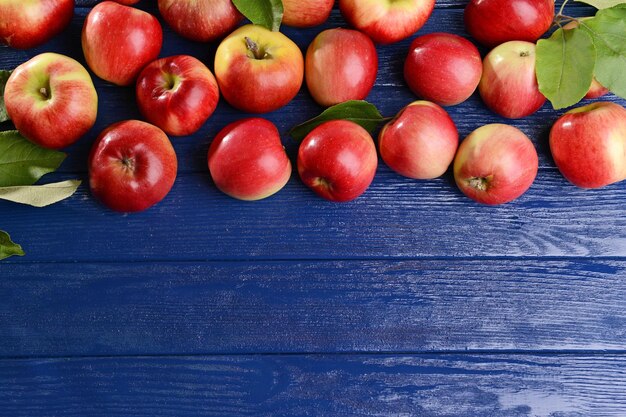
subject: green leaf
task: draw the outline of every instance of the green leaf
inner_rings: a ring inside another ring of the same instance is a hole
[[[54,171],[58,168],[65,158],[66,154],[59,152],[42,148],[32,143],[19,134],[17,131],[0,132],[0,187],[8,186],[29,185],[33,184],[44,175]]]
[[[568,30],[559,29],[549,38],[538,41],[536,51],[536,70],[539,89],[551,102],[555,109],[565,108],[578,103],[588,91],[593,80],[596,51],[590,35],[585,31],[579,28]]]
[[[2,199],[18,203],[29,205],[36,207],[44,207],[55,203],[65,199],[74,194],[81,182],[80,180],[69,180],[63,182],[34,186],[26,186],[0,187],[0,199]]]
[[[0,231],[0,260],[13,256],[24,256],[25,254],[21,246],[13,242],[10,237],[9,234],[1,230]]]
[[[604,9],[597,12],[596,16],[626,20],[626,3],[610,8]]]
[[[232,0],[233,3],[238,10],[249,20],[254,24],[263,26],[272,31],[278,31],[282,22],[284,8],[281,0]]]
[[[624,0],[576,0],[574,1],[585,3],[593,6],[597,8],[598,9],[604,9],[612,7],[621,4],[625,3]]]
[[[595,72],[595,76],[600,83],[622,98],[626,98],[626,19],[615,17],[619,15],[621,7],[614,9],[608,9],[601,11],[595,17],[580,23],[580,27],[585,29],[592,37],[597,53],[597,58]]]
[[[0,70],[0,123],[4,122],[10,119],[6,110],[4,99],[4,94],[6,83],[12,71]]]
[[[348,120],[357,123],[371,133],[381,122],[386,120],[374,105],[362,100],[353,100],[338,104],[327,109],[318,116],[293,128],[289,133],[295,140],[300,141],[306,137],[313,129],[325,122],[332,120]]]

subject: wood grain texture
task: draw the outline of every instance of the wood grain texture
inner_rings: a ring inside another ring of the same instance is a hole
[[[345,352],[540,351],[626,351],[626,261],[522,261],[425,260],[400,262],[385,261],[182,263],[12,265],[0,267],[0,357],[191,354]]]
[[[236,357],[81,358],[48,360],[0,361],[0,414],[13,417],[52,416],[75,417],[170,417],[213,416],[299,417],[316,416],[527,417],[623,417],[626,413],[626,357],[610,355],[581,356],[493,355],[428,355],[422,356],[388,355],[300,356],[260,355]]]

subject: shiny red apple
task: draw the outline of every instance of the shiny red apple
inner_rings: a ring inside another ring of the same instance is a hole
[[[205,123],[215,110],[219,99],[219,91],[215,78],[209,69],[196,58],[186,55],[178,55],[154,61],[143,69],[138,78],[136,88],[137,103],[142,114],[146,120],[164,130],[167,134],[177,136],[185,136],[195,133]]]
[[[192,40],[203,42],[207,42],[216,40],[226,35],[236,28],[243,17],[230,0],[158,0],[158,5],[160,13],[168,25],[176,32],[182,36]]]
[[[70,23],[74,10],[74,0],[1,0],[0,5],[0,43],[19,49],[28,49],[41,45],[65,29]]]
[[[586,188],[599,188],[626,179],[626,109],[618,104],[609,102],[600,102],[571,110],[563,115],[553,126],[550,133],[550,148],[556,164],[561,172],[570,182],[579,187]]]
[[[384,126],[379,135],[378,142],[381,157],[390,168],[401,175],[416,179],[431,179],[439,177],[445,173],[455,157],[459,142],[458,131],[453,121],[445,110],[436,104],[426,101],[416,101],[404,108],[394,119]]]
[[[482,73],[482,59],[478,50],[471,42],[457,35],[446,33],[433,33],[418,37],[411,43],[408,56],[405,61],[404,70],[405,79],[411,89],[417,96],[444,106],[450,106],[458,104],[468,99],[475,91],[480,81]]]
[[[217,187],[226,194],[237,199],[249,201],[264,199],[276,193],[284,187],[290,178],[292,171],[291,163],[281,142],[280,135],[275,125],[269,121],[261,118],[249,118],[232,123],[222,129],[212,142],[208,154],[208,166],[212,177]]]
[[[150,62],[157,58],[162,46],[162,29],[157,19],[150,14],[141,10],[109,1],[105,1],[96,5],[87,16],[82,31],[82,48],[88,65],[97,76],[115,84],[124,86],[132,84],[141,70]]]
[[[331,106],[349,100],[358,100],[366,98],[374,85],[376,79],[378,67],[378,56],[373,42],[364,34],[354,30],[337,28],[324,31],[317,35],[309,46],[306,54],[305,71],[306,82],[309,92],[317,103],[323,106]]]
[[[555,7],[554,0],[471,0],[465,8],[464,17],[466,29],[476,40],[484,45],[492,48],[506,42],[515,40],[533,42],[540,38],[552,25],[555,14]]]
[[[7,81],[4,94],[4,99],[7,112],[12,121],[23,136],[44,147],[56,149],[66,147],[80,139],[95,124],[98,107],[98,97],[89,73],[80,63],[69,57],[54,53],[43,53],[18,66],[12,73]]]
[[[283,19],[282,23],[289,26],[303,28],[317,26],[323,23],[328,19],[334,4],[334,0],[282,0],[284,11]]]
[[[177,158],[174,150],[166,134],[157,127],[142,121],[128,120],[113,124],[104,130],[95,141],[89,157],[89,177],[91,190],[94,196],[111,209],[120,212],[135,212],[144,210],[159,202],[169,193],[176,179],[177,167]]]
[[[322,124],[309,133],[301,143],[298,151],[297,166],[301,180],[319,196],[331,201],[340,202],[347,202],[355,199],[364,193],[373,180],[377,167],[378,160],[375,146],[372,138],[367,131],[355,123],[344,120],[333,120]]]
[[[527,136],[517,128],[502,124],[490,124],[477,129],[461,142],[454,163],[454,174],[457,185],[466,196],[480,203],[491,205],[503,204],[517,199],[527,191],[535,180],[538,170],[538,156],[533,144]]]

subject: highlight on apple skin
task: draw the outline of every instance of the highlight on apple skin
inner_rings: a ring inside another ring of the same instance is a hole
[[[415,101],[401,110],[395,118],[384,126],[379,135],[378,142],[381,157],[390,168],[399,174],[414,179],[432,179],[442,176],[447,170],[454,159],[459,143],[458,131],[453,121],[445,110],[437,104],[426,101]]]
[[[471,42],[457,35],[446,33],[433,33],[418,37],[411,43],[404,67],[404,77],[411,90],[419,97],[443,106],[450,106],[459,104],[467,100],[475,91],[481,79],[483,68],[482,59],[478,50]]]
[[[539,91],[535,70],[535,55],[536,45],[530,42],[518,41],[511,41],[498,46],[488,53],[483,62],[483,74],[478,88],[483,101],[489,109],[504,117],[514,119],[526,117],[536,112],[542,107],[546,100],[545,96]]]
[[[90,75],[86,69],[77,61],[69,57],[54,53],[43,53],[20,65],[13,71],[6,84],[4,98],[7,112],[16,127],[24,137],[45,148],[58,149],[71,145],[83,136],[95,124],[98,108],[98,97]]]
[[[518,198],[528,190],[536,178],[538,170],[538,156],[534,146],[528,137],[517,128],[503,124],[490,124],[478,128],[462,141],[457,153],[454,163],[454,176],[458,187],[466,196],[480,203],[490,205],[497,205],[507,203]]]
[[[158,0],[158,7],[161,15],[167,24],[178,34],[188,39],[200,42],[210,42],[221,38],[236,28],[243,18],[231,0]]]
[[[222,95],[233,107],[251,113],[265,113],[274,111],[288,104],[299,92],[304,76],[304,62],[302,54],[298,46],[281,32],[273,32],[261,26],[255,25],[246,25],[237,29],[220,43],[215,56],[215,74]]]
[[[556,121],[551,130],[549,140],[551,153],[558,168],[565,178],[578,187],[590,189],[603,187],[626,179],[626,109],[618,104],[609,102],[599,102],[570,110]]]
[[[322,198],[336,202],[345,202],[353,200],[360,196],[365,192],[372,182],[376,172],[378,161],[376,150],[372,137],[366,130],[357,124],[346,120],[334,120],[323,123],[311,131],[300,144],[297,160],[297,168],[302,182]]]
[[[217,188],[226,194],[234,198],[247,201],[252,201],[266,198],[276,193],[286,185],[292,173],[292,165],[281,142],[279,131],[274,124],[267,120],[260,118],[249,118],[234,122],[223,128],[211,143],[208,154],[208,165],[211,176]]]
[[[282,0],[284,11],[283,19],[282,23],[288,26],[303,28],[318,26],[328,20],[334,4],[334,0]]]

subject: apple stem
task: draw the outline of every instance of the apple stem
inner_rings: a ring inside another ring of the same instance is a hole
[[[482,178],[476,177],[468,180],[468,182],[469,186],[477,190],[482,191],[486,191],[488,188],[488,182],[486,178]]]
[[[245,37],[246,45],[249,51],[252,52],[254,58],[258,60],[266,59],[270,57],[269,53],[268,53],[260,48],[257,43],[248,37]]]
[[[46,87],[41,87],[39,91],[42,96],[46,99],[49,99],[49,95],[48,91]]]

